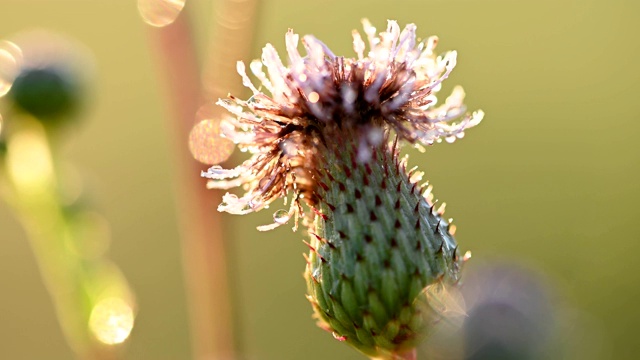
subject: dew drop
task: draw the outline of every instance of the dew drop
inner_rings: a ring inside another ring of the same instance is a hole
[[[461,133],[456,134],[456,136],[459,140],[460,139],[464,138],[465,134],[464,132],[459,132]]]
[[[189,135],[189,148],[194,158],[198,161],[205,164],[210,165],[218,164],[227,160],[234,150],[235,145],[229,140],[220,136],[220,131],[219,122],[212,120],[203,120],[194,126]]]
[[[258,186],[259,190],[264,191],[270,186],[273,181],[274,178],[272,177],[263,177],[259,182]]]
[[[309,101],[312,103],[317,103],[319,100],[319,94],[316,92],[311,92],[308,96]]]
[[[455,142],[456,138],[455,136],[447,136],[445,139],[445,140],[447,143],[451,143]]]
[[[279,145],[280,148],[284,153],[285,154],[289,156],[295,156],[297,153],[298,148],[294,142],[289,140],[284,140],[286,141],[282,141]]]
[[[144,21],[148,24],[155,27],[164,27],[174,22],[181,12],[185,5],[185,0],[138,0],[138,10]]]
[[[366,134],[370,144],[376,146],[382,143],[382,142],[384,138],[384,134],[382,130],[377,128],[373,128],[369,130],[368,130]]]
[[[285,224],[290,220],[291,216],[286,210],[282,209],[276,211],[273,215],[274,221],[278,224]]]

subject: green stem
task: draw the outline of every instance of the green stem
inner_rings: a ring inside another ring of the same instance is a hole
[[[132,296],[124,279],[112,264],[94,253],[87,254],[87,243],[93,240],[85,238],[79,227],[87,228],[91,226],[70,216],[61,202],[58,181],[59,177],[45,129],[37,120],[26,116],[16,116],[13,120],[6,155],[0,165],[0,180],[7,180],[2,189],[2,195],[13,208],[24,227],[44,282],[53,302],[58,320],[69,345],[80,359],[116,359],[115,348],[102,345],[91,332],[90,325],[91,314],[97,304],[108,297],[117,297],[128,304],[132,304]],[[104,323],[97,323],[97,331],[110,331]]]

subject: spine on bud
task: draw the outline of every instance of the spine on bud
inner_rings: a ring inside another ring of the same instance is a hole
[[[305,274],[308,287],[308,296],[320,326],[329,331],[338,339],[347,342],[369,356],[388,359],[416,346],[426,333],[428,325],[441,316],[427,301],[424,289],[430,285],[457,281],[459,266],[456,243],[449,229],[449,223],[441,218],[441,213],[428,195],[430,188],[418,185],[421,175],[406,171],[406,159],[400,159],[396,144],[383,141],[381,145],[372,148],[368,162],[358,158],[358,146],[348,141],[342,151],[326,151],[320,182],[331,186],[318,186],[318,214],[310,228],[309,256]]]

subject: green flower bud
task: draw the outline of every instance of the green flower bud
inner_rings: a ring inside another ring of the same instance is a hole
[[[84,94],[86,79],[90,72],[90,57],[82,46],[71,39],[46,31],[34,31],[16,35],[15,42],[3,41],[1,50],[5,55],[7,65],[13,65],[7,72],[5,87],[9,89],[6,97],[13,109],[20,113],[32,116],[50,128],[54,127],[75,118],[85,99]]]
[[[427,303],[424,288],[437,282],[455,283],[458,279],[459,259],[455,240],[449,230],[449,223],[441,218],[436,205],[431,200],[430,187],[417,185],[417,177],[406,172],[406,161],[399,159],[399,149],[385,141],[380,146],[371,148],[373,154],[367,163],[358,163],[356,159],[357,149],[354,144],[348,144],[345,151],[330,153],[326,160],[326,169],[321,181],[332,185],[318,189],[323,200],[318,208],[323,216],[317,216],[312,227],[313,236],[309,246],[311,250],[305,274],[307,281],[309,297],[321,326],[333,332],[335,337],[345,341],[370,356],[390,358],[395,354],[411,349],[428,333],[428,325],[439,319],[440,314]]]
[[[46,121],[67,117],[74,114],[78,108],[80,97],[80,93],[78,83],[74,76],[62,70],[52,66],[45,68],[31,68],[23,69],[19,76],[15,80],[9,94],[17,108],[30,114],[41,120]]]

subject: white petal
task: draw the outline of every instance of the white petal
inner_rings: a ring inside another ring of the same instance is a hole
[[[238,61],[236,67],[237,71],[241,76],[243,81],[243,85],[248,88],[252,91],[254,95],[258,93],[260,93],[259,92],[252,83],[246,73],[246,68],[244,62],[240,61]]]

